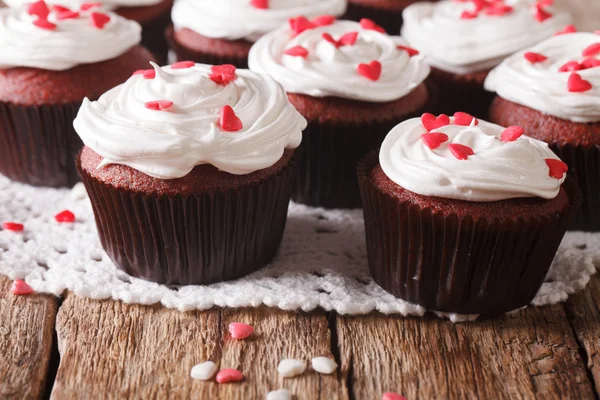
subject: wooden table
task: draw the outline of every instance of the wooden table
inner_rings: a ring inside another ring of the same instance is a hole
[[[298,399],[380,399],[383,391],[396,391],[410,399],[598,399],[600,391],[600,279],[594,278],[585,291],[572,297],[566,304],[540,308],[529,308],[514,315],[471,323],[456,324],[432,317],[422,319],[383,316],[379,314],[359,317],[345,317],[324,312],[296,313],[270,309],[216,309],[204,312],[177,312],[158,306],[149,307],[123,304],[115,301],[92,301],[67,293],[62,300],[47,295],[15,296],[9,293],[10,281],[0,276],[0,399],[32,399],[50,397],[54,399],[98,398],[175,399],[264,399],[269,390],[286,387],[292,390]],[[341,366],[337,375],[323,376],[310,372],[296,379],[282,380],[275,371],[279,360],[288,357],[306,359],[321,355],[334,357]],[[195,381],[189,377],[191,366],[208,359],[220,362],[221,366],[241,369],[246,377],[243,383],[222,385]],[[256,334],[250,341],[232,341],[227,331],[228,324],[235,321],[246,322],[255,326]]]

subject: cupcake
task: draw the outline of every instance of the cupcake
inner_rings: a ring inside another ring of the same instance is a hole
[[[377,23],[387,32],[393,34],[398,34],[402,25],[402,13],[405,8],[412,4],[422,0],[348,0],[348,10],[344,18],[352,20],[359,21],[364,18],[371,20]]]
[[[505,128],[472,118],[470,124],[462,118],[435,117],[429,114],[420,119],[410,119],[396,126],[384,140],[380,152],[368,155],[359,165],[358,172],[363,202],[369,266],[374,279],[385,290],[400,298],[436,311],[466,314],[500,314],[525,306],[532,300],[542,284],[561,241],[581,202],[579,190],[571,179],[565,181],[567,166],[542,142],[522,135],[522,129],[516,126]]]
[[[247,68],[248,54],[253,43],[263,35],[287,23],[289,19],[298,15],[304,15],[312,21],[304,21],[305,25],[323,24],[344,13],[346,9],[346,0],[222,0],[217,2],[192,0],[177,0],[173,8],[172,17],[174,28],[167,30],[167,36],[172,50],[177,60],[188,60],[211,64],[231,64],[241,68]]]
[[[103,0],[99,1],[77,0],[48,0],[45,2],[52,6],[56,6],[76,12],[88,10],[101,7],[104,9],[113,11],[125,18],[138,22],[143,28],[141,44],[152,52],[160,62],[166,62],[166,57],[168,49],[167,43],[164,35],[164,31],[170,23],[170,11],[174,0]],[[5,0],[6,4],[11,7],[20,7],[34,3],[32,0]]]
[[[297,158],[295,149],[300,143],[306,121],[290,104],[282,88],[271,78],[227,65],[213,67],[189,62],[160,68],[155,65],[153,75],[137,75],[101,96],[97,102],[85,100],[73,125],[85,144],[77,160],[80,173],[90,197],[101,242],[105,250],[118,267],[133,276],[165,284],[206,284],[239,278],[255,271],[270,262],[276,254],[284,231]]]
[[[459,109],[480,117],[485,117],[493,96],[484,90],[483,85],[488,72],[510,54],[535,44],[549,37],[571,21],[570,15],[563,11],[558,11],[546,2],[528,0],[498,1],[491,2],[443,0],[437,3],[425,2],[412,5],[404,11],[403,37],[423,54],[432,68],[431,78],[439,91],[439,101],[435,113],[450,113]]]
[[[430,97],[424,82],[429,73],[429,68],[415,50],[409,47],[400,37],[391,36],[353,21],[331,21],[329,25],[304,27],[304,17],[296,17],[290,24],[264,36],[252,47],[249,57],[250,70],[269,74],[282,84],[291,102],[308,121],[308,127],[304,134],[303,152],[296,186],[293,195],[294,202],[330,208],[349,208],[360,207],[360,195],[355,171],[358,161],[368,152],[378,148],[389,130],[402,120],[422,113]]]
[[[590,33],[570,33],[556,36],[508,58],[490,73],[485,83],[485,88],[498,94],[490,109],[490,117],[493,122],[505,125],[521,125],[526,134],[548,143],[550,148],[569,165],[570,172],[579,184],[583,193],[583,206],[572,227],[576,230],[600,231],[600,36]]]
[[[140,46],[141,28],[136,22],[129,21],[110,12],[88,11],[76,13],[60,9],[49,9],[44,2],[38,2],[27,8],[0,8],[0,144],[0,173],[14,180],[34,185],[60,187],[71,186],[79,180],[73,160],[82,145],[71,124],[84,97],[96,99],[104,92],[128,79],[134,71],[146,66],[153,57],[147,50]]]

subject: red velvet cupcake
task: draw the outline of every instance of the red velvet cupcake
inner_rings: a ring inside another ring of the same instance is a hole
[[[123,84],[107,92],[96,102],[85,101],[74,123],[75,129],[86,145],[77,160],[82,178],[90,197],[102,245],[117,266],[133,276],[165,284],[206,284],[239,278],[255,271],[270,262],[276,254],[284,231],[297,158],[294,150],[299,144],[306,121],[290,104],[281,87],[271,78],[227,65],[214,67],[185,62],[162,68],[154,65],[154,70],[133,77]]]
[[[62,9],[49,9],[44,2],[38,2],[26,9],[8,8],[0,9],[0,139],[0,172],[11,179],[35,185],[61,187],[74,185],[79,179],[73,160],[81,147],[81,142],[71,126],[83,98],[97,99],[104,92],[128,79],[136,69],[144,68],[153,58],[149,52],[139,45],[141,29],[138,24],[113,14],[94,11],[75,13]]]
[[[580,212],[571,228],[577,230],[600,231],[600,36],[592,33],[570,33],[553,37],[533,47],[509,57],[501,65],[491,72],[486,82],[486,88],[498,94],[490,110],[491,121],[501,124],[522,126],[527,134],[548,143],[558,156],[566,162],[573,176],[579,184],[583,193],[583,204]]]
[[[475,119],[467,114],[457,113],[455,118],[428,114],[402,123],[393,129],[385,139],[378,157],[376,153],[367,156],[360,164],[358,172],[363,202],[369,266],[375,281],[387,291],[403,299],[436,311],[466,314],[500,314],[525,306],[532,300],[542,284],[561,241],[581,202],[579,190],[571,179],[565,182],[567,167],[543,142],[522,135],[522,129],[518,127],[505,128]]]
[[[165,29],[170,25],[170,11],[174,0],[103,0],[99,1],[79,0],[48,0],[45,2],[51,6],[56,5],[67,8],[75,12],[82,10],[88,10],[94,7],[100,6],[106,10],[110,10],[128,19],[138,22],[143,27],[141,44],[152,52],[158,60],[162,63],[166,62],[168,48],[164,33]],[[34,2],[30,0],[6,0],[5,3],[11,7],[19,7],[26,6]]]
[[[289,27],[283,27],[260,38],[251,49],[249,63],[252,70],[269,74],[282,84],[291,102],[308,121],[309,125],[303,136],[303,152],[293,200],[305,204],[330,208],[360,208],[360,195],[355,171],[357,163],[367,153],[378,148],[389,130],[399,122],[414,115],[420,115],[428,105],[430,97],[424,82],[429,73],[429,67],[400,37],[388,35],[375,26],[349,21],[336,21],[324,26],[302,29],[304,17],[292,19]]]
[[[306,20],[306,24],[320,24],[330,21],[332,17],[342,15],[346,9],[346,0],[306,0],[301,3],[280,1],[277,5],[271,6],[268,0],[258,0],[243,2],[236,0],[207,1],[189,0],[176,0],[171,17],[175,26],[167,31],[167,38],[177,60],[189,60],[209,64],[233,64],[240,68],[247,68],[248,54],[253,43],[261,36],[287,23],[289,19],[298,15],[306,15],[312,22]]]
[[[403,13],[404,24],[402,28],[402,36],[413,46],[426,56],[426,60],[432,68],[431,79],[438,90],[439,100],[435,112],[450,114],[459,109],[484,119],[494,96],[484,90],[483,83],[490,70],[511,54],[541,41],[551,36],[571,21],[571,17],[567,12],[558,10],[551,5],[527,1],[507,2],[501,0],[492,2],[443,0],[438,2],[422,2],[409,6]]]

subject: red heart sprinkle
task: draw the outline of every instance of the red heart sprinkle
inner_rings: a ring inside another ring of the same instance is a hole
[[[29,295],[33,293],[34,293],[34,291],[25,281],[18,279],[16,279],[13,283],[11,288],[11,292],[16,295]]]
[[[510,13],[513,11],[513,7],[506,5],[497,3],[493,3],[495,4],[490,6],[486,8],[485,7],[484,13],[489,16],[502,16],[506,14]]]
[[[390,392],[385,392],[383,395],[381,400],[406,400],[406,398],[396,393]]]
[[[172,107],[174,103],[172,101],[164,100],[157,100],[155,101],[150,101],[145,103],[145,108],[152,110],[159,111],[168,109]]]
[[[559,31],[554,34],[555,36],[558,35],[573,33],[576,33],[577,31],[575,27],[576,26],[569,24],[571,25],[566,25],[563,29]]]
[[[600,60],[597,59],[592,57],[589,57],[582,61],[581,65],[583,68],[584,69],[594,68],[600,66]]]
[[[448,147],[450,151],[454,157],[460,160],[467,160],[469,156],[474,155],[474,151],[469,147],[461,144],[457,144],[453,143],[455,144],[449,144]]]
[[[222,109],[220,115],[219,124],[220,128],[224,131],[231,132],[235,132],[241,130],[243,127],[242,123],[239,117],[238,118],[233,109],[229,105],[225,105]]]
[[[307,49],[302,46],[298,45],[285,50],[284,53],[285,55],[294,56],[298,56],[303,58],[307,57],[309,53]]]
[[[573,71],[568,79],[568,90],[571,92],[584,92],[592,89],[592,84],[588,81],[584,79],[577,73]]]
[[[594,56],[600,53],[600,43],[595,43],[587,47],[583,50],[582,55],[585,57],[589,57]]]
[[[360,25],[363,29],[368,30],[374,30],[381,33],[385,33],[385,29],[382,27],[378,25],[373,21],[369,19],[365,18],[362,18],[359,22]]]
[[[340,37],[337,42],[339,47],[340,46],[352,46],[356,43],[358,35],[358,32],[348,32]]]
[[[267,0],[251,0],[250,3],[253,7],[260,9],[268,9],[269,7],[269,1]]]
[[[421,121],[423,125],[427,130],[429,132],[435,129],[445,126],[450,125],[450,119],[446,114],[441,114],[436,117],[435,115],[428,113],[424,113],[421,117]]]
[[[33,25],[41,29],[52,31],[54,31],[57,27],[57,25],[48,21],[48,20],[40,18],[34,21],[33,20]]]
[[[90,17],[93,26],[99,29],[103,29],[104,27],[111,19],[108,15],[101,13],[97,12],[93,12]]]
[[[449,139],[447,135],[443,133],[439,132],[429,132],[431,133],[422,134],[421,137],[422,140],[426,146],[433,150],[434,149],[438,148],[441,144],[445,142]]]
[[[102,6],[102,3],[98,2],[87,2],[81,4],[80,9],[82,11],[87,11],[93,8],[98,8]]]
[[[50,10],[44,0],[39,0],[29,5],[27,11],[29,15],[34,15],[42,19],[47,19],[50,13]]]
[[[55,13],[60,13],[70,11],[72,11],[68,8],[63,6],[57,5],[53,5],[52,7],[52,11],[57,12]]]
[[[559,68],[559,72],[571,72],[580,70],[583,68],[582,65],[575,61],[570,61],[565,64]]]
[[[74,19],[79,18],[80,15],[79,12],[71,11],[72,10],[68,10],[66,11],[58,12],[56,15],[56,19],[59,20],[63,20]]]
[[[234,322],[229,324],[229,331],[233,339],[242,340],[247,338],[254,332],[254,328],[250,325],[243,323]]]
[[[357,68],[357,72],[361,75],[372,81],[376,81],[380,78],[382,67],[380,62],[373,60],[368,64],[360,63]]]
[[[289,19],[290,28],[292,32],[292,36],[296,36],[307,30],[313,29],[317,26],[303,16],[298,17]]]
[[[568,172],[568,166],[562,160],[549,158],[544,160],[549,168],[549,176],[558,179],[562,179],[565,173]]]
[[[463,11],[460,18],[463,19],[474,19],[478,17],[478,12],[476,11],[470,11],[466,10],[464,11]]]
[[[407,52],[410,58],[411,57],[419,54],[419,51],[415,49],[408,46],[401,45],[397,45],[397,49],[399,50],[403,50]]]
[[[13,222],[4,222],[3,225],[3,229],[8,231],[19,232],[23,231],[24,229],[24,225],[19,223]]]
[[[524,129],[522,127],[518,126],[510,126],[505,129],[502,133],[500,139],[504,142],[511,142],[516,140],[521,137],[524,133]]]
[[[179,61],[181,62],[177,62],[171,65],[171,69],[187,69],[195,66],[196,65],[195,62],[191,61]]]
[[[218,84],[226,85],[230,82],[234,81],[236,78],[236,66],[229,64],[225,64],[221,65],[211,66],[211,72],[208,77],[214,82]]]
[[[474,121],[474,126],[478,126],[478,120],[471,115],[467,113],[463,112],[456,112],[453,117],[454,117],[454,124],[461,126],[470,126],[473,121]]]
[[[55,215],[55,220],[60,223],[71,223],[75,221],[75,214],[68,210],[65,210]]]
[[[144,75],[142,76],[146,79],[154,79],[156,76],[156,71],[153,69],[149,69],[145,70],[138,70],[133,73],[132,76],[139,75]]]
[[[243,379],[243,375],[239,370],[233,369],[221,369],[216,376],[216,381],[220,384],[240,381]]]
[[[536,4],[534,8],[534,16],[537,21],[542,22],[546,20],[547,19],[552,17],[552,14],[544,10],[541,5],[537,4]]]
[[[326,41],[334,45],[336,48],[339,47],[338,42],[328,33],[322,33],[322,38]]]
[[[323,15],[317,17],[312,20],[312,23],[317,26],[327,26],[331,25],[336,21],[336,17],[331,15]]]
[[[531,52],[527,52],[524,54],[524,58],[528,61],[533,64],[541,62],[547,60],[547,57],[539,53]]]
[[[537,0],[537,4],[544,7],[548,6],[552,6],[554,4],[554,0]]]
[[[477,12],[479,12],[489,6],[489,3],[486,1],[488,0],[472,0],[473,5],[474,5]]]

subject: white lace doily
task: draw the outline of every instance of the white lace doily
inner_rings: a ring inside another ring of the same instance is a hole
[[[270,266],[248,277],[236,281],[205,286],[169,287],[133,278],[118,270],[102,249],[97,235],[90,204],[81,185],[69,190],[35,188],[11,182],[0,175],[0,222],[15,221],[26,225],[22,233],[0,231],[0,273],[12,279],[24,279],[37,291],[59,295],[68,289],[77,295],[98,299],[110,298],[128,303],[152,304],[160,303],[167,307],[181,310],[206,309],[213,307],[256,307],[262,304],[287,310],[312,310],[318,307],[343,314],[364,314],[376,310],[386,314],[423,315],[426,309],[397,299],[384,291],[370,279],[367,263],[362,211],[323,210],[292,204],[285,234],[278,257]],[[545,283],[534,300],[533,305],[550,304],[566,300],[569,295],[584,288],[595,271],[594,263],[600,260],[600,234],[573,232],[566,235]],[[76,223],[59,224],[54,219],[54,215],[67,208],[76,214]],[[454,320],[463,319],[468,316],[444,315]]]

